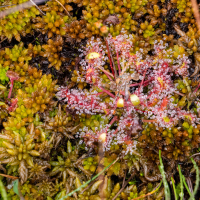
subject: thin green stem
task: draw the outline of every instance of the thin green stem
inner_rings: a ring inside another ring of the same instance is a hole
[[[187,184],[184,176],[182,176],[183,184],[184,182],[185,187],[187,190],[190,196],[192,195],[192,194]]]
[[[195,195],[197,192],[199,185],[199,169],[196,163],[192,157],[191,160],[193,164],[196,171],[196,178],[194,190],[192,194],[189,199],[190,200],[196,199],[195,198],[194,199]]]
[[[165,196],[165,200],[171,200],[170,191],[169,186],[167,182],[165,174],[164,167],[162,160],[161,154],[161,150],[159,150],[159,156],[160,164],[159,169],[161,173],[163,179],[164,189]]]
[[[173,187],[174,192],[175,200],[178,200],[176,189],[174,181],[174,180],[171,176],[171,179]]]
[[[183,200],[184,194],[183,189],[184,189],[182,177],[183,175],[182,176],[180,165],[178,165],[179,174],[180,180],[180,187],[181,191],[179,195],[180,196],[180,200]]]

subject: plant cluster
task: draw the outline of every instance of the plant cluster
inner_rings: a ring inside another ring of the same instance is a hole
[[[59,34],[55,39],[55,40],[50,39],[48,40],[46,45],[42,45],[42,48],[46,51],[41,52],[40,55],[44,57],[48,58],[48,60],[51,64],[48,66],[51,67],[53,66],[57,69],[55,70],[60,70],[60,66],[62,65],[62,61],[66,60],[65,59],[59,55],[59,51],[60,52],[62,51],[63,39]]]
[[[1,40],[8,38],[10,41],[14,36],[17,41],[21,41],[21,36],[25,36],[30,33],[32,32],[33,27],[31,23],[31,19],[36,17],[36,16],[40,14],[39,10],[36,9],[38,8],[32,7],[31,8],[24,11],[17,11],[8,15],[3,18],[0,19],[0,28]],[[9,1],[2,2],[4,3],[1,3],[2,6],[0,10],[3,11],[13,6],[9,6]],[[23,2],[10,1],[11,5],[14,4],[19,4]],[[5,5],[7,6],[4,7],[4,4]]]
[[[176,89],[181,87],[172,81],[172,73],[176,76],[182,76],[185,86],[183,92],[189,94],[191,90],[188,77],[188,72],[189,62],[185,56],[176,60],[171,59],[172,56],[171,49],[159,44],[155,45],[156,56],[144,58],[142,53],[133,54],[131,49],[132,43],[132,35],[121,35],[114,38],[110,36],[105,39],[105,44],[104,41],[91,39],[83,53],[87,57],[81,63],[85,70],[83,79],[90,85],[90,89],[76,90],[75,89],[61,88],[57,95],[60,99],[67,98],[64,100],[68,103],[67,108],[77,110],[75,114],[90,114],[95,115],[99,112],[112,119],[110,125],[117,124],[118,128],[114,130],[110,127],[102,126],[102,130],[96,129],[96,134],[92,131],[88,130],[86,126],[82,128],[80,133],[81,137],[89,135],[94,137],[92,138],[98,140],[99,135],[105,131],[107,135],[107,145],[110,146],[112,142],[116,138],[118,144],[128,138],[128,130],[132,130],[132,134],[141,128],[139,124],[139,119],[143,120],[144,124],[153,123],[155,132],[150,130],[150,136],[154,143],[166,137],[166,144],[169,145],[172,141],[173,133],[165,134],[165,129],[171,131],[171,128],[176,126],[180,120],[187,120],[188,128],[184,129],[189,131],[185,139],[192,139],[193,127],[199,120],[194,111],[195,110],[188,111],[183,108],[191,102]],[[162,137],[157,135],[156,127],[162,128]],[[111,71],[105,68],[110,64]],[[130,92],[131,87],[134,87],[134,92]],[[103,80],[102,74],[108,78]],[[141,141],[144,141],[144,136],[142,136]],[[183,98],[178,101],[179,97]],[[191,130],[187,129],[191,126]],[[176,99],[174,95],[178,98]],[[143,132],[145,134],[145,129]]]
[[[55,32],[55,34],[63,36],[66,33],[63,27],[66,25],[63,25],[67,22],[68,18],[68,16],[61,16],[57,14],[54,10],[51,10],[51,12],[47,12],[46,15],[43,16],[43,18],[37,17],[39,18],[35,21],[39,23],[34,24],[34,28],[39,31],[43,33],[44,35],[47,31],[48,32],[48,36],[50,39],[53,35]]]

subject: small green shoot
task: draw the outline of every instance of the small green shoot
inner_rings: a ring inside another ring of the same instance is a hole
[[[194,190],[192,194],[189,199],[190,200],[196,199],[193,197],[195,197],[195,193],[196,194],[199,187],[199,169],[196,163],[192,157],[191,160],[193,164],[196,171],[196,178]]]
[[[182,175],[183,177],[181,170],[180,165],[178,165],[179,174],[180,180],[180,186],[181,192],[179,193],[180,199],[181,200],[183,200],[184,194],[183,188],[184,190]]]
[[[6,74],[9,68],[7,65],[7,67],[3,67],[0,63],[0,82],[4,85],[7,81],[8,83],[9,79]]]
[[[36,37],[36,41],[35,41],[37,45],[40,45],[39,39],[37,38]]]
[[[199,185],[199,170],[197,165],[195,161],[191,158],[193,164],[195,169],[196,169],[196,179],[194,191],[193,193],[191,192],[186,182],[184,175],[182,174],[180,165],[178,165],[179,176],[180,178],[180,183],[176,186],[174,182],[174,180],[171,176],[172,185],[173,187],[175,200],[178,200],[180,196],[180,200],[182,200],[184,196],[184,185],[187,191],[190,196],[189,200],[195,200],[195,195],[197,192]]]
[[[13,184],[13,190],[19,197],[19,193],[18,186],[19,182],[18,179],[14,181]]]
[[[187,184],[184,176],[182,176],[183,182],[185,186],[185,187],[188,192],[190,196],[192,195],[190,190]]]
[[[134,180],[129,182],[129,185],[135,185],[137,181],[134,179]]]
[[[161,150],[159,150],[159,158],[160,162],[159,169],[161,173],[163,179],[164,189],[165,196],[165,200],[170,200],[171,199],[169,186],[167,182],[165,174],[164,167],[162,160],[161,154]]]
[[[8,200],[7,194],[4,186],[2,181],[0,179],[0,193],[2,197],[3,200]]]
[[[178,200],[176,188],[174,181],[174,180],[171,176],[171,179],[173,187],[174,192],[175,200]]]

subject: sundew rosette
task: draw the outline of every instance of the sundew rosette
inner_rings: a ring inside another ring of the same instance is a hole
[[[183,107],[173,101],[173,97],[175,94],[183,96],[177,89],[173,77],[180,76],[183,80],[188,74],[189,60],[185,55],[176,59],[173,58],[171,50],[162,42],[158,43],[156,40],[154,48],[154,56],[146,56],[140,51],[133,53],[134,44],[132,35],[122,34],[113,38],[111,35],[102,39],[93,37],[88,42],[85,48],[81,52],[80,57],[84,57],[80,63],[84,70],[82,78],[87,82],[89,89],[78,90],[65,87],[60,88],[57,97],[64,100],[67,104],[68,108],[74,110],[80,115],[84,113],[95,115],[100,113],[110,117],[110,126],[116,125],[114,129],[108,127],[107,134],[107,140],[111,141],[115,138],[117,138],[118,143],[126,141],[132,138],[129,132],[129,127],[136,135],[141,127],[139,121],[140,118],[143,123],[153,123],[164,128],[170,128],[176,125],[182,119],[190,120],[190,124],[194,124],[197,120],[193,111],[188,111]],[[120,120],[130,118],[130,122],[124,121],[123,127]],[[84,132],[81,136],[87,135],[87,130],[83,128]],[[93,142],[98,138],[90,137]],[[97,134],[90,131],[90,135]],[[121,137],[116,136],[119,134]]]

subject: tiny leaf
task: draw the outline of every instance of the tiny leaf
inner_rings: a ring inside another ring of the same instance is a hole
[[[19,197],[18,183],[19,185],[18,180],[18,179],[14,181],[13,188],[13,190]]]

